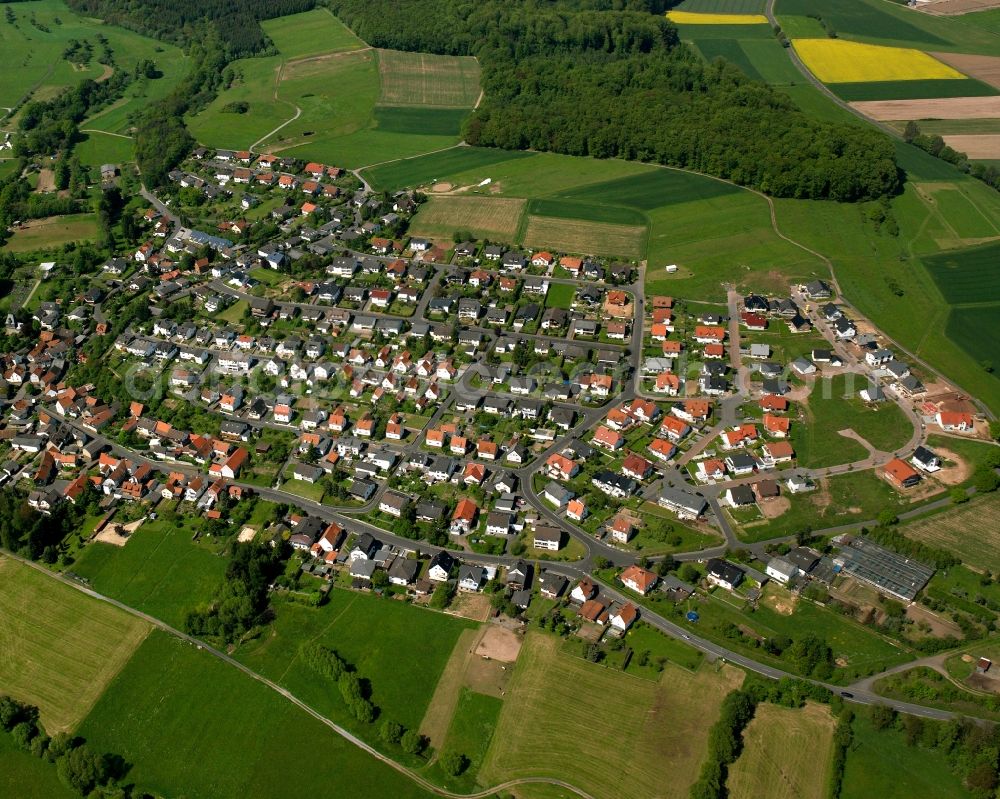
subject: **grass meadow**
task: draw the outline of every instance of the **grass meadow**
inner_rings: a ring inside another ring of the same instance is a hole
[[[743,749],[738,759],[729,769],[726,792],[733,799],[756,799],[765,795],[770,799],[826,799],[833,755],[833,735],[835,723],[828,706],[811,703],[796,709],[764,703],[758,705],[753,718],[743,733]]]
[[[518,198],[482,197],[476,196],[436,196],[432,194],[420,208],[411,225],[410,232],[415,235],[450,239],[455,231],[468,231],[478,238],[513,242],[516,238],[526,201]]]
[[[82,135],[82,140],[75,145],[74,152],[84,165],[100,167],[100,165],[107,163],[123,164],[134,160],[133,139],[101,132],[93,131]]]
[[[765,0],[684,0],[674,8],[684,11],[703,13],[755,14],[763,14],[766,4]]]
[[[0,795],[22,799],[77,799],[78,794],[65,786],[58,778],[55,765],[47,760],[39,758],[17,747],[12,736],[5,733],[0,733]]]
[[[59,247],[70,242],[87,241],[95,239],[99,233],[95,215],[91,213],[83,213],[51,217],[27,221],[22,228],[18,228],[5,246],[13,252],[23,253],[35,251],[41,251]]]
[[[523,239],[525,245],[536,249],[548,247],[561,252],[623,257],[629,259],[641,259],[645,252],[646,226],[631,226],[544,216],[529,216]]]
[[[103,695],[78,731],[99,751],[117,753],[132,765],[128,778],[140,788],[158,795],[211,799],[244,799],[249,796],[312,796],[353,793],[349,786],[365,785],[370,795],[405,799],[429,796],[406,778],[372,758],[266,686],[216,658],[158,630],[147,639]]]
[[[163,73],[163,78],[145,82],[145,90],[161,97],[174,86],[186,70],[187,60],[178,48],[158,42],[130,31],[79,15],[60,0],[36,0],[28,4],[11,5],[11,10],[16,16],[15,24],[0,23],[0,72],[4,77],[0,84],[0,106],[13,106],[29,92],[37,89],[39,96],[50,97],[65,87],[74,86],[84,78],[96,79],[105,74],[105,67],[97,61],[96,54],[87,65],[68,63],[61,54],[72,39],[95,41],[98,32],[108,38],[118,68],[129,69],[141,58],[152,58]],[[33,16],[38,26],[30,23]]]
[[[50,734],[75,728],[147,634],[149,627],[145,622],[62,584],[30,567],[7,558],[0,558],[0,650],[0,691],[39,707],[43,724]]]
[[[972,78],[962,79],[923,79],[879,80],[855,82],[851,81],[830,84],[829,88],[841,99],[851,102],[875,100],[908,100],[937,98],[991,96],[998,94],[997,89]]]
[[[476,774],[481,768],[492,740],[503,705],[503,700],[497,697],[472,691],[468,688],[463,687],[441,751],[454,751],[465,755],[469,760],[468,772]]]
[[[840,795],[844,799],[869,799],[875,796],[885,799],[909,799],[917,796],[934,797],[938,799],[971,799],[972,794],[963,788],[958,777],[954,776],[944,755],[938,751],[906,746],[903,733],[894,729],[879,731],[874,729],[864,713],[858,713],[853,724],[853,743],[849,749]]]
[[[276,620],[260,639],[246,643],[236,651],[236,657],[252,668],[280,683],[325,714],[343,724],[356,727],[334,686],[324,685],[299,656],[302,645],[314,641],[334,649],[349,663],[356,667],[360,677],[370,681],[373,701],[385,716],[414,729],[418,727],[458,636],[474,624],[451,616],[366,594],[335,589],[329,594],[329,603],[317,609],[284,602],[278,607]],[[407,666],[401,668],[401,657]]]
[[[1000,282],[995,279],[997,259],[1000,255],[1000,242],[986,245],[941,253],[925,257],[923,261],[946,301],[953,304],[988,302],[1000,302]],[[985,219],[977,215],[975,208],[961,198],[955,196],[956,219],[968,220],[965,224],[976,223],[975,233],[997,236],[999,232],[990,224],[989,232],[981,226]],[[939,192],[934,198],[940,203],[944,200]]]
[[[182,516],[177,522],[162,520],[144,523],[123,547],[97,542],[88,543],[72,567],[74,572],[90,580],[91,585],[100,592],[141,610],[181,629],[187,612],[210,600],[225,577],[227,561],[204,546],[191,541],[192,529]]]
[[[480,93],[480,68],[476,58],[438,55],[390,50],[378,50],[381,90],[378,102],[393,106],[422,106],[448,108],[470,109],[475,105]]]
[[[479,778],[486,785],[519,776],[571,777],[575,785],[595,796],[637,796],[686,797],[704,757],[709,731],[724,695],[739,685],[742,675],[732,669],[703,669],[694,674],[669,665],[659,681],[630,676],[561,652],[559,639],[530,631],[514,668],[493,740]],[[609,741],[615,752],[628,752],[628,768],[609,768]]]
[[[289,59],[303,58],[331,52],[339,52],[364,48],[365,44],[326,8],[317,8],[309,11],[262,21],[261,26],[283,56]]]

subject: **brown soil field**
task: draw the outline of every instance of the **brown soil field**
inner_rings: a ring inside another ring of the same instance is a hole
[[[38,193],[45,193],[55,191],[54,171],[48,168],[40,170],[37,186],[35,190]]]
[[[1000,117],[1000,95],[991,97],[964,97],[906,100],[890,100],[862,101],[849,103],[853,108],[865,115],[880,121],[897,121],[932,119],[975,119]],[[1000,64],[996,73],[1000,78]]]
[[[789,509],[791,505],[790,500],[785,496],[778,497],[757,502],[763,516],[767,519],[771,519],[779,517]]]
[[[432,195],[413,218],[410,231],[413,235],[450,238],[455,231],[467,231],[477,237],[512,241],[515,237],[526,201],[515,198],[499,198],[446,196],[442,197]]]
[[[969,76],[1000,89],[1000,57],[938,52],[931,55]]]
[[[955,150],[965,153],[970,159],[995,159],[1000,158],[1000,135],[961,135],[950,135],[943,137],[946,143]]]
[[[958,15],[1000,7],[1000,0],[931,0],[929,2],[918,5],[917,9],[931,15],[943,16]]]
[[[497,625],[490,625],[486,630],[475,650],[475,654],[484,658],[495,659],[508,663],[512,663],[516,660],[521,647],[521,639],[513,631]]]

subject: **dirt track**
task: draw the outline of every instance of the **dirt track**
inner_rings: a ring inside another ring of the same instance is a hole
[[[888,100],[851,102],[851,106],[868,117],[881,121],[893,121],[935,119],[975,119],[1000,117],[1000,95],[991,97],[968,97],[903,100]]]
[[[992,135],[949,135],[944,137],[945,142],[954,149],[964,153],[971,159],[1000,159],[1000,135],[994,134]]]
[[[995,87],[1000,88],[1000,57],[939,52],[934,52],[932,56],[969,76]]]

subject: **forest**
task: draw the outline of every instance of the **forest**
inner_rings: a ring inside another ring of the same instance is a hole
[[[670,3],[654,0],[610,3],[597,0],[563,0],[550,3],[448,0],[328,0],[334,13],[373,46],[479,57],[483,71],[484,103],[466,124],[465,138],[470,144],[647,161],[705,172],[781,197],[865,200],[896,193],[902,184],[891,140],[879,131],[811,120],[782,95],[722,62],[706,65],[678,41],[676,30],[661,14]]]
[[[193,38],[197,37],[206,22],[214,28],[231,59],[266,52],[271,45],[260,25],[259,21],[310,10],[315,6],[315,0],[143,0],[139,3],[128,0],[66,0],[69,7],[86,16],[99,17],[110,23],[186,48]]]

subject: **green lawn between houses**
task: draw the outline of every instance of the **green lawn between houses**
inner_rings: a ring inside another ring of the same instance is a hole
[[[353,795],[358,786],[364,785],[366,795],[380,799],[405,799],[429,796],[411,781],[367,755],[272,690],[216,658],[158,630],[150,635],[104,694],[78,731],[98,751],[121,755],[132,766],[128,776],[140,789],[166,796],[187,796],[193,799],[244,799],[250,796],[288,796]]]
[[[410,607],[406,603],[346,590],[334,589],[329,593],[329,602],[318,609],[284,602],[278,605],[275,621],[265,635],[240,647],[234,654],[240,661],[280,683],[325,714],[350,727],[356,727],[334,686],[325,685],[300,657],[301,645],[314,641],[334,649],[349,663],[356,667],[360,676],[370,681],[373,701],[385,718],[397,720],[409,728],[417,728],[459,634],[475,623],[426,609]]]

